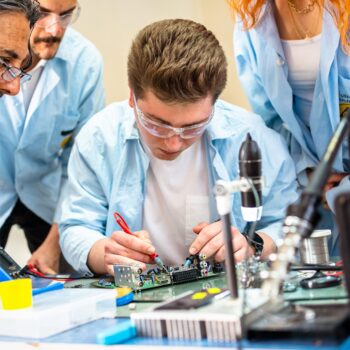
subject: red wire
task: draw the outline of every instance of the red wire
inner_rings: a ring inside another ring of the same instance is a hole
[[[62,282],[67,281],[71,281],[75,279],[67,278],[60,278],[50,277],[37,270],[32,264],[28,264],[27,266],[30,273],[38,277],[52,280],[56,281],[60,281]]]
[[[324,273],[329,276],[335,276],[337,277],[342,275],[343,273],[343,271],[328,271]],[[343,261],[342,260],[338,260],[340,261],[337,261],[335,265],[337,266],[341,266],[343,265]]]
[[[114,217],[116,221],[121,228],[125,233],[132,234],[132,233],[129,227],[124,219],[119,213],[115,212],[114,215]]]

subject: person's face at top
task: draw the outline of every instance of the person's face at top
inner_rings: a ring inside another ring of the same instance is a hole
[[[29,56],[28,46],[30,35],[30,25],[28,20],[24,14],[17,12],[4,12],[0,14],[0,57],[8,66],[12,66],[17,68],[21,68],[23,61]],[[12,95],[16,95],[20,89],[20,76],[10,82],[4,80],[1,76],[5,69],[5,67],[0,64],[0,97],[5,94]]]
[[[157,98],[154,93],[147,90],[142,98],[137,99],[137,105],[144,117],[159,124],[180,128],[194,125],[205,122],[209,119],[213,110],[213,100],[212,96],[208,96],[198,101],[184,104],[182,103],[166,103]],[[174,160],[185,150],[201,138],[204,131],[192,138],[184,139],[179,135],[175,134],[171,137],[161,138],[150,133],[140,121],[133,97],[133,91],[130,92],[129,105],[134,109],[137,126],[143,140],[149,148],[155,158],[166,160]]]
[[[34,64],[38,62],[41,58],[47,60],[54,58],[70,21],[70,16],[74,16],[76,10],[78,5],[76,0],[39,0],[42,17],[38,21],[35,26],[30,40],[32,52],[33,52]]]

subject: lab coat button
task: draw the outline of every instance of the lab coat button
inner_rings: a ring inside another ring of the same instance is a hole
[[[283,58],[279,56],[278,57],[276,60],[276,64],[280,66],[284,65],[285,62]]]

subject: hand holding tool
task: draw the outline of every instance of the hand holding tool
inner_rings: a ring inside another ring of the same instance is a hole
[[[125,233],[133,235],[133,234],[128,225],[124,219],[119,213],[115,212],[114,215],[114,217],[116,221],[121,228]],[[164,269],[166,272],[167,270],[163,262],[157,253],[152,253],[154,254],[149,254],[149,256],[154,262],[156,264],[162,269]]]

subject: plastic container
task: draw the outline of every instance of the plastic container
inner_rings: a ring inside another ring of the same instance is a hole
[[[45,338],[88,322],[101,318],[112,318],[116,316],[116,291],[113,289],[62,289],[37,295],[33,297],[33,307],[20,310],[0,310],[0,335],[31,338]]]

